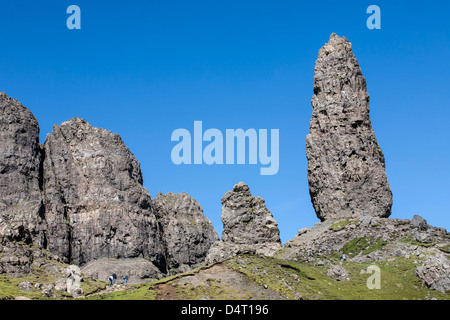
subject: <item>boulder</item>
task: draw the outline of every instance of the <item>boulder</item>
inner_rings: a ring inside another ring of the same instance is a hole
[[[438,291],[443,293],[450,292],[450,263],[446,255],[442,253],[437,253],[433,256],[428,256],[427,258],[421,266],[416,267],[416,276],[420,278],[426,286],[430,288]]]
[[[326,275],[332,279],[339,281],[348,281],[349,279],[349,274],[347,270],[341,266],[335,265],[330,268],[329,268]]]
[[[32,268],[33,254],[33,250],[27,245],[17,242],[7,242],[3,245],[0,246],[0,274],[4,273],[9,276],[17,278],[23,277],[27,274],[31,272]]]
[[[43,285],[41,293],[43,297],[50,298],[54,298],[57,296],[54,293],[55,286],[53,284],[49,283],[48,283],[44,285]]]
[[[28,281],[24,281],[20,282],[18,286],[20,290],[29,292],[33,291],[33,285]]]
[[[352,44],[345,38],[332,33],[328,43],[321,48],[315,65],[314,86],[314,94],[311,102],[313,110],[310,122],[310,132],[306,138],[306,153],[308,162],[307,171],[311,200],[318,218],[322,221],[342,217],[367,215],[381,217],[387,217],[391,214],[392,196],[385,169],[385,159],[372,128],[369,113],[369,95],[367,94],[366,81],[362,74],[360,67],[352,51]]]
[[[124,275],[128,275],[129,279],[128,284],[137,284],[148,281],[157,279],[163,276],[162,274],[154,264],[146,259],[141,258],[125,259],[119,259],[103,258],[101,259],[91,261],[81,268],[82,273],[102,281],[108,281],[108,277],[114,273],[116,273],[119,283],[121,283]]]
[[[410,223],[411,227],[420,230],[418,231],[423,231],[427,230],[428,226],[427,222],[425,219],[418,215],[414,215],[413,218]]]
[[[57,278],[54,284],[55,286],[55,290],[63,292],[67,292],[67,279],[65,278]]]
[[[71,265],[66,268],[65,272],[66,278],[67,276],[66,283],[66,289],[68,293],[75,297],[77,297],[81,296],[84,292],[81,286],[82,277],[80,268],[75,265]]]

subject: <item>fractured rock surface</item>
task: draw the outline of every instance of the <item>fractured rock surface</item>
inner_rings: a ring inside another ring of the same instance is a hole
[[[150,195],[142,185],[143,181],[139,162],[126,146],[118,134],[113,134],[107,130],[93,127],[83,119],[74,118],[59,125],[54,125],[52,134],[48,135],[44,145],[45,153],[43,181],[47,227],[48,249],[72,264],[81,265],[91,260],[103,258],[127,258],[146,257],[162,270],[165,270],[164,250]]]
[[[223,224],[223,231],[221,241],[215,243],[211,248],[206,260],[207,263],[217,262],[237,254],[244,253],[249,253],[260,254],[270,256],[282,247],[277,223],[270,212],[265,205],[264,199],[260,197],[253,197],[248,187],[245,183],[241,182],[234,186],[233,190],[226,193],[221,200],[222,204],[222,213],[221,217]]]
[[[171,273],[175,272],[184,272],[199,266],[205,259],[207,253],[213,243],[220,240],[210,220],[204,216],[202,208],[199,203],[185,192],[178,194],[170,192],[166,194],[159,193],[153,201],[155,207],[155,211],[162,230],[162,237],[166,252],[167,265]]]
[[[83,119],[75,118],[53,127],[53,132],[48,135],[43,146],[39,145],[39,125],[31,112],[16,100],[1,92],[0,99],[0,241],[0,272],[18,276],[30,272],[34,257],[33,249],[17,244],[20,243],[46,249],[66,263],[83,265],[90,261],[106,258],[124,259],[145,258],[152,262],[162,273],[187,271],[202,264],[211,245],[219,239],[211,223],[203,214],[201,205],[185,193],[160,195],[155,200],[157,213],[148,191],[142,186],[143,180],[139,162],[126,146],[118,135],[104,129],[93,127]]]
[[[450,261],[448,257],[445,253],[439,252],[432,257],[428,256],[424,262],[421,266],[416,267],[416,276],[420,278],[424,283],[428,287],[432,289],[436,290],[442,293],[450,292]]]
[[[345,38],[332,33],[328,43],[321,48],[315,65],[314,92],[311,103],[313,108],[312,117],[310,121],[310,133],[306,138],[306,150],[308,162],[307,172],[312,203],[319,219],[323,220],[362,214],[381,217],[387,217],[391,214],[392,195],[385,170],[385,160],[371,125],[369,113],[369,96],[366,90],[366,82],[359,65],[352,51],[352,44]]]
[[[0,92],[0,245],[5,245],[11,241],[21,241],[27,243],[43,241],[43,235],[40,229],[43,214],[42,201],[39,184],[41,155],[41,149],[39,143],[39,125],[33,114],[18,101],[9,97],[4,93]]]

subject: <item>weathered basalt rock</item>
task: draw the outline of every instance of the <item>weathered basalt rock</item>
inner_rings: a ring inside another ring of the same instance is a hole
[[[392,195],[385,170],[385,160],[371,125],[369,113],[369,96],[366,90],[366,82],[359,65],[352,51],[352,44],[345,38],[332,33],[328,43],[321,48],[315,65],[314,88],[314,94],[312,100],[313,111],[310,123],[310,133],[306,139],[306,150],[308,162],[307,170],[311,199],[318,218],[322,220],[359,215],[363,213],[370,216],[387,217],[391,214]]]
[[[40,178],[41,149],[39,143],[39,128],[38,123],[33,114],[18,101],[1,92],[0,97],[0,244],[4,246],[13,241],[28,243],[44,241],[41,225],[43,210],[39,176]]]
[[[201,206],[185,193],[178,195],[173,194],[161,195],[155,201],[158,208],[158,222],[152,199],[148,192],[142,185],[143,181],[139,163],[118,135],[104,129],[93,127],[83,119],[75,118],[53,127],[53,132],[48,135],[43,146],[39,145],[39,127],[34,115],[17,101],[1,92],[0,97],[0,226],[0,272],[15,276],[22,276],[30,272],[35,250],[42,248],[47,249],[65,262],[80,265],[103,258],[146,258],[153,262],[162,273],[186,271],[202,263],[212,243],[218,241],[218,237],[211,223],[203,214]]]
[[[83,119],[74,118],[59,125],[55,125],[51,134],[47,136],[44,146],[45,156],[43,167],[43,187],[45,198],[45,215],[47,226],[48,249],[72,264],[81,265],[91,260],[103,258],[125,258],[146,257],[162,270],[165,270],[164,250],[150,195],[142,185],[143,181],[139,162],[126,146],[118,134],[113,134],[107,130],[93,127]]]
[[[411,225],[412,227],[422,231],[427,230],[429,226],[428,225],[427,221],[425,219],[418,215],[414,215],[412,220],[411,221]]]
[[[282,247],[277,223],[270,212],[265,205],[265,201],[260,197],[253,197],[248,187],[245,183],[241,182],[234,186],[233,190],[226,193],[221,200],[222,204],[222,213],[221,217],[223,224],[223,231],[221,241],[215,243],[211,248],[206,260],[207,263],[220,261],[228,257],[242,253],[250,253],[270,256]]]
[[[444,253],[440,252],[432,256],[428,256],[427,258],[421,266],[416,267],[416,275],[423,281],[426,286],[430,288],[438,291],[442,293],[450,292],[450,261]]]
[[[162,230],[162,238],[165,248],[168,270],[172,273],[184,272],[200,266],[204,261],[207,253],[213,243],[220,240],[210,220],[204,216],[202,208],[198,202],[186,193],[175,194],[170,192],[166,194],[158,193],[157,197],[153,200],[156,214]]]

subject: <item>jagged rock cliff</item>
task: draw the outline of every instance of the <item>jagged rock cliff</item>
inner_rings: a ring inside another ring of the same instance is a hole
[[[313,113],[310,123],[310,133],[306,139],[306,151],[308,162],[307,172],[312,203],[319,219],[323,220],[354,215],[364,214],[374,216],[387,217],[391,214],[392,195],[385,170],[385,160],[372,128],[369,113],[369,96],[366,90],[366,82],[363,76],[359,65],[352,51],[352,44],[345,38],[332,33],[328,43],[321,48],[315,65],[314,88],[314,94],[312,100]]]
[[[415,267],[415,274],[429,287],[444,293],[450,290],[450,263],[448,259],[450,246],[450,235],[445,229],[429,226],[425,220],[416,214],[412,220],[384,218],[368,216],[349,218],[340,218],[316,223],[313,227],[301,229],[296,237],[285,243],[284,247],[274,255],[279,258],[289,260],[298,260],[321,266],[328,264],[345,253],[347,261],[361,263],[373,262],[378,263],[387,261],[391,262],[398,259],[410,264],[413,272]]]
[[[171,273],[175,273],[187,271],[200,266],[204,261],[207,254],[212,244],[220,239],[219,238],[210,220],[203,214],[203,210],[199,203],[185,192],[178,194],[170,192],[166,194],[159,193],[153,202],[155,206],[155,211],[162,230],[162,239],[165,247],[168,269]]]
[[[48,135],[43,146],[39,145],[39,125],[31,112],[17,101],[0,93],[0,171],[0,272],[20,276],[30,272],[36,258],[42,256],[39,249],[48,249],[56,260],[79,265],[91,262],[91,269],[95,270],[96,265],[104,265],[104,258],[127,259],[146,258],[160,270],[148,272],[144,275],[157,276],[170,272],[185,271],[200,265],[212,243],[218,240],[218,236],[197,202],[186,194],[159,196],[156,200],[157,212],[148,191],[142,186],[143,180],[139,162],[126,146],[120,136],[104,129],[93,127],[83,119],[75,118],[53,127],[53,132]],[[137,260],[130,260],[125,265],[134,266]]]
[[[38,123],[33,114],[18,101],[9,97],[4,93],[0,93],[0,273],[5,273],[14,276],[21,276],[30,272],[30,266],[35,256],[30,248],[24,247],[19,244],[45,243],[45,238],[42,229],[42,221],[44,213],[40,188],[41,150],[39,143],[39,128]]]
[[[0,244],[4,245],[11,241],[30,243],[34,241],[41,241],[40,222],[43,214],[42,201],[40,190],[40,177],[41,151],[39,143],[39,128],[38,123],[33,114],[18,101],[9,97],[4,93],[0,93]]]
[[[62,257],[68,262],[80,265],[92,260],[102,258],[125,258],[146,257],[162,270],[165,270],[164,250],[150,195],[142,185],[143,181],[139,163],[123,142],[120,136],[104,129],[93,127],[83,119],[74,118],[59,125],[55,125],[51,134],[47,136],[44,146],[45,156],[43,167],[43,187],[47,233],[48,249]]]
[[[207,264],[223,260],[234,255],[242,253],[249,253],[260,254],[269,256],[282,247],[277,223],[270,212],[265,205],[264,199],[260,197],[253,197],[248,187],[245,183],[241,182],[234,186],[233,190],[226,193],[221,199],[222,205],[222,213],[221,217],[223,224],[223,231],[221,241],[217,242],[211,247],[206,260]]]

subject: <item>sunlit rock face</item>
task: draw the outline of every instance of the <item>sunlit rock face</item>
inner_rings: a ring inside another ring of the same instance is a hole
[[[323,220],[362,214],[381,217],[388,217],[391,213],[392,195],[385,169],[385,160],[373,130],[369,114],[369,96],[366,89],[366,82],[359,65],[352,51],[352,44],[345,38],[332,34],[328,42],[321,48],[315,65],[314,92],[312,99],[313,112],[310,122],[310,132],[306,139],[306,151],[308,162],[307,172],[312,203],[319,219]]]

